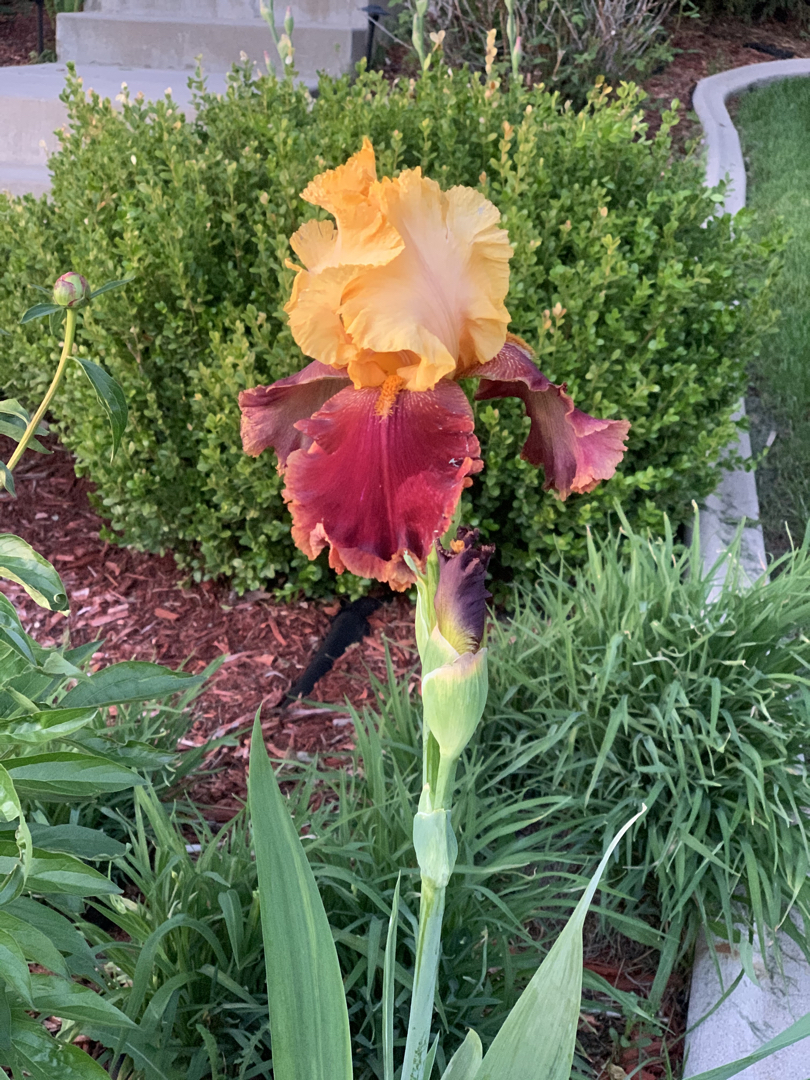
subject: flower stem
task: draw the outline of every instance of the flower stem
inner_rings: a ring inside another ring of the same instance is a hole
[[[441,931],[445,900],[445,887],[436,887],[434,883],[422,876],[419,924],[412,996],[405,1052],[400,1080],[423,1080],[433,1012],[434,997],[438,966],[441,950]]]
[[[65,335],[63,349],[57,369],[51,384],[39,407],[31,419],[25,431],[7,465],[9,472],[13,470],[33,437],[40,422],[47,410],[59,386],[71,354],[75,333],[77,316],[75,310],[67,307],[66,316]]]

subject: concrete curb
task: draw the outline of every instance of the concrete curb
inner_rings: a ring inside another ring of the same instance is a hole
[[[810,1011],[810,966],[790,938],[780,934],[784,972],[762,962],[758,940],[754,942],[753,965],[759,985],[745,975],[733,993],[686,1039],[687,1059],[684,1078],[727,1064],[752,1052]],[[810,76],[810,59],[798,59],[757,64],[727,71],[699,81],[692,102],[704,129],[707,149],[706,184],[712,187],[727,177],[731,186],[724,205],[725,211],[733,214],[744,207],[746,196],[745,166],[739,137],[725,106],[726,99],[751,87],[787,77]],[[700,519],[701,549],[705,566],[708,570],[731,541],[741,518],[753,522],[743,530],[742,566],[751,582],[767,567],[754,473],[738,470],[726,472],[716,492],[707,500]],[[723,946],[716,963],[704,937],[697,945],[691,989],[687,1027],[697,1024],[715,1005],[737,977],[742,966],[738,949]],[[740,1080],[808,1080],[810,1076],[810,1039],[806,1039],[736,1074]],[[743,458],[752,455],[747,433],[740,433],[737,449]]]

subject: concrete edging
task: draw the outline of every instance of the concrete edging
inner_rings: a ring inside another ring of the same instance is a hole
[[[754,1051],[810,1011],[810,967],[795,944],[782,934],[783,974],[762,964],[758,941],[754,941],[753,964],[759,986],[745,974],[737,988],[686,1040],[687,1058],[684,1078],[727,1064]],[[713,187],[726,177],[731,185],[723,209],[732,214],[746,206],[746,173],[739,136],[725,105],[727,98],[755,86],[790,77],[810,75],[810,58],[756,64],[723,72],[699,81],[693,97],[693,106],[704,128],[706,149],[706,184]],[[708,570],[733,538],[742,517],[753,523],[743,529],[742,567],[751,582],[767,568],[754,473],[736,470],[725,473],[717,490],[706,502],[700,518],[702,556]],[[738,975],[742,967],[738,949],[717,953],[717,965],[704,937],[698,943],[692,977],[688,1022],[690,1028],[709,1012]],[[810,1076],[810,1039],[806,1039],[738,1073],[739,1080],[808,1080]],[[737,449],[743,458],[752,456],[748,433],[740,432]]]

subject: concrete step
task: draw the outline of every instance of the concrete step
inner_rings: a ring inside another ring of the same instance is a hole
[[[40,194],[50,186],[46,159],[60,146],[56,131],[67,124],[67,109],[59,99],[68,69],[62,63],[0,68],[0,189],[19,194],[29,191]],[[141,91],[148,100],[162,97],[167,89],[171,89],[173,99],[189,118],[194,115],[185,73],[176,70],[136,69],[86,64],[78,67],[85,91],[93,90],[114,102],[125,81],[132,96]],[[208,85],[214,93],[225,89],[225,74],[215,73],[208,77]]]
[[[146,16],[178,20],[229,21],[252,21],[260,19],[260,0],[85,0],[83,12],[133,17]],[[367,25],[367,16],[361,9],[364,0],[274,0],[276,24],[281,25],[288,2],[291,7],[296,23],[319,25],[339,25],[365,29]]]
[[[16,196],[31,194],[38,197],[50,190],[51,182],[50,174],[46,166],[26,165],[18,165],[12,162],[0,160],[0,193]]]
[[[58,14],[56,33],[57,55],[61,62],[72,60],[78,63],[118,64],[129,67],[192,70],[200,54],[205,72],[226,72],[245,55],[262,64],[266,52],[276,66],[280,66],[269,30],[262,19],[240,20],[210,20],[147,15],[110,14],[89,12]],[[365,52],[366,29],[350,25],[353,13],[344,0],[332,0],[324,6],[324,17],[315,24],[311,15],[302,11],[297,19],[293,38],[296,66],[301,78],[312,82],[321,70],[336,75],[345,73]],[[330,13],[337,19],[342,9],[344,22],[326,23],[325,16]]]

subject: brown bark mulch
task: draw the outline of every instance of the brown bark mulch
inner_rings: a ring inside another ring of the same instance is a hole
[[[352,728],[345,702],[361,707],[372,699],[370,674],[386,681],[385,638],[398,676],[411,672],[416,662],[412,607],[406,597],[392,595],[369,620],[373,633],[348,649],[316,686],[310,699],[331,705],[328,711],[303,701],[284,704],[286,692],[302,673],[341,605],[336,602],[305,600],[284,604],[261,592],[238,598],[223,582],[194,582],[178,569],[172,555],[158,556],[112,545],[98,538],[103,522],[87,500],[93,484],[75,476],[72,456],[49,439],[56,452],[49,456],[28,453],[14,474],[18,499],[0,492],[0,530],[21,536],[58,568],[72,606],[67,620],[60,614],[43,611],[15,584],[3,581],[0,587],[18,608],[25,628],[42,646],[60,645],[68,632],[72,647],[100,638],[92,663],[96,667],[131,659],[156,662],[198,673],[219,656],[226,659],[194,704],[189,731],[180,745],[192,746],[229,735],[238,745],[216,749],[209,764],[219,770],[213,778],[202,781],[193,791],[210,816],[225,819],[237,811],[245,795],[247,736],[258,706],[270,754],[306,760],[316,753],[327,764],[338,765],[352,745]],[[0,437],[0,457],[7,461],[13,444]]]
[[[13,66],[26,65],[36,60],[38,43],[37,36],[37,18],[36,5],[28,0],[3,0],[0,4],[0,66]],[[51,52],[55,51],[55,31],[46,13],[43,11],[43,37],[44,49]]]
[[[733,68],[790,58],[810,57],[810,41],[794,18],[785,22],[776,19],[750,24],[731,19],[704,20],[682,19],[672,32],[670,42],[675,52],[673,62],[641,83],[648,96],[646,113],[653,132],[658,128],[661,109],[668,109],[674,98],[680,102],[680,120],[674,135],[678,147],[702,135],[702,128],[692,112],[692,96],[698,80]]]

